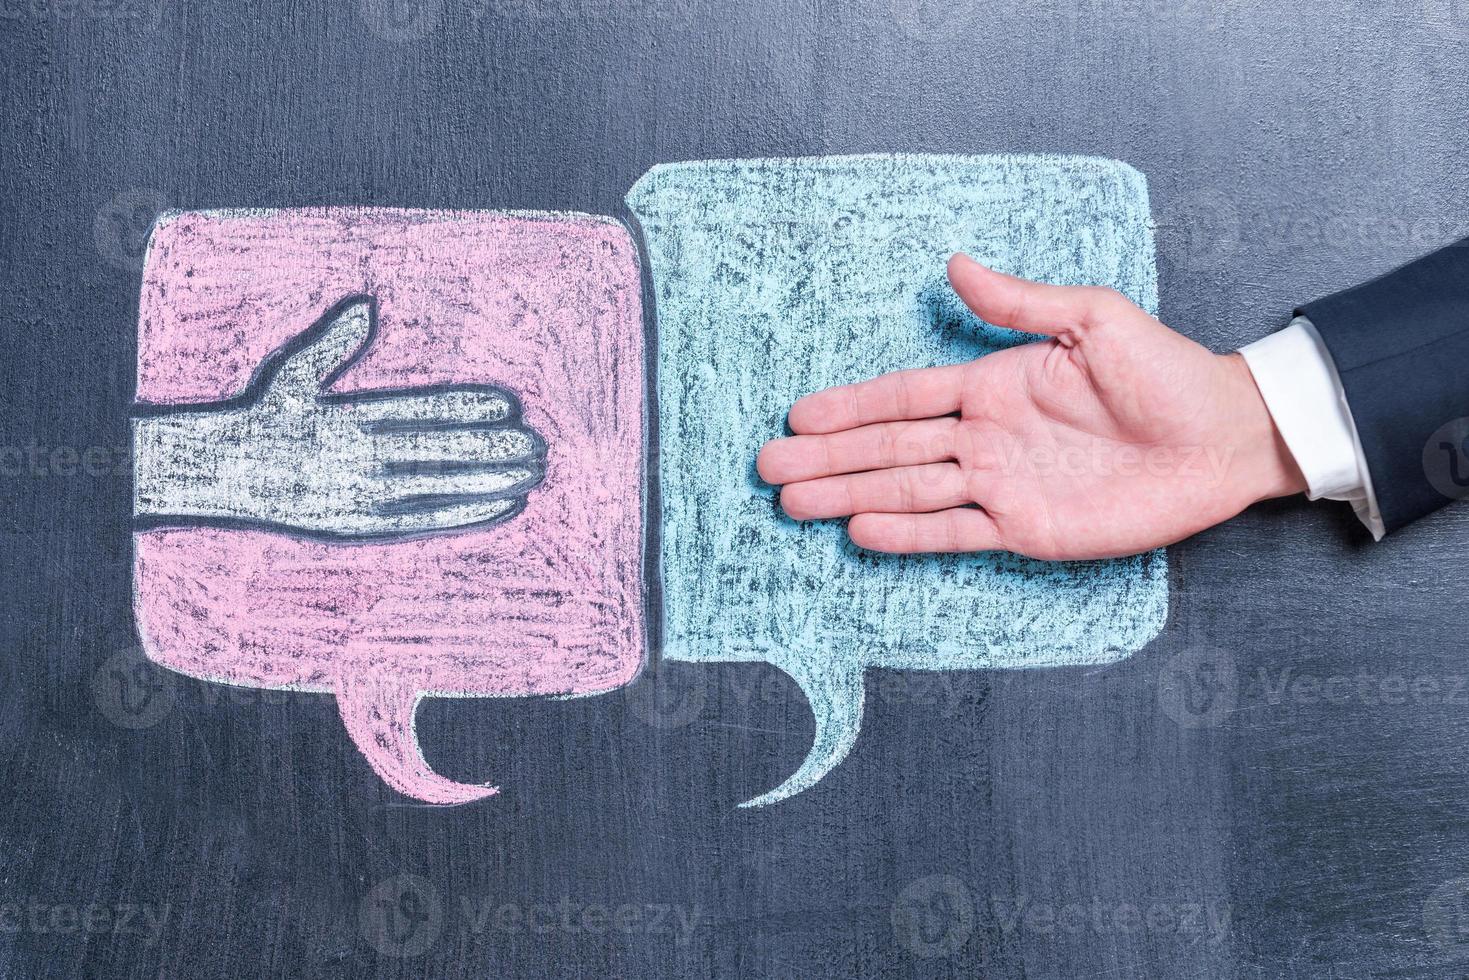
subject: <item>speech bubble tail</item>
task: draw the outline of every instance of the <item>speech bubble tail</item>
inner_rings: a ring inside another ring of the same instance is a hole
[[[766,806],[791,797],[813,786],[844,760],[857,740],[863,715],[864,673],[862,669],[846,670],[829,663],[811,667],[779,664],[805,693],[813,713],[815,728],[813,743],[801,766],[780,785],[766,793],[738,805],[743,809]]]
[[[416,736],[414,720],[422,694],[410,685],[367,678],[341,680],[337,686],[337,699],[340,713],[349,735],[376,773],[393,788],[404,795],[432,804],[455,805],[482,799],[499,792],[497,787],[459,783],[434,773],[423,756]]]

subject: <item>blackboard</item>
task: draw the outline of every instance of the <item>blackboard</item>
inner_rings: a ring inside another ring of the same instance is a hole
[[[1457,0],[1387,5],[1126,2],[753,4],[590,0],[366,0],[336,3],[25,0],[0,10],[0,229],[3,233],[4,618],[0,713],[0,976],[79,976],[1450,976],[1469,960],[1460,907],[1469,890],[1469,703],[1459,610],[1465,511],[1454,506],[1374,546],[1343,504],[1270,504],[1169,550],[1170,618],[1149,648],[1105,669],[950,673],[928,703],[874,698],[853,756],[810,792],[754,812],[734,805],[790,773],[810,743],[810,713],[796,689],[771,667],[669,665],[654,691],[566,701],[430,701],[420,713],[426,752],[445,773],[491,772],[512,791],[482,806],[417,807],[373,779],[325,698],[226,688],[132,668],[128,447],[142,241],[156,213],[170,208],[349,204],[573,210],[624,216],[623,194],[651,164],[702,158],[897,151],[1087,153],[1128,161],[1151,182],[1164,321],[1220,350],[1282,327],[1292,307],[1466,234],[1469,9]],[[649,724],[649,696],[699,705],[687,724]]]

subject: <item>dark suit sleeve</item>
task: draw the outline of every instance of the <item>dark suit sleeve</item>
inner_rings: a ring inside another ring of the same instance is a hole
[[[1469,238],[1367,283],[1310,304],[1295,311],[1309,319],[1330,351],[1339,374],[1368,466],[1384,527],[1390,532],[1469,493],[1469,339],[1469,243]]]

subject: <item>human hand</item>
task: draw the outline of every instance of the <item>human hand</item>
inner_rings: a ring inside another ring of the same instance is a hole
[[[339,302],[311,327],[266,357],[242,395],[224,402],[145,408],[134,420],[135,516],[154,525],[193,524],[277,528],[325,538],[378,539],[466,528],[509,519],[523,509],[528,494],[544,477],[545,441],[522,422],[516,397],[501,388],[482,384],[333,394],[329,389],[369,347],[376,328],[376,302],[360,295]]]
[[[897,372],[863,383],[835,387],[799,399],[788,413],[792,437],[770,441],[760,451],[756,468],[764,481],[782,486],[782,508],[797,521],[851,516],[847,532],[859,547],[896,553],[1006,550],[1041,559],[1090,559],[1129,555],[1176,542],[1237,514],[1258,500],[1302,492],[1306,483],[1276,430],[1243,357],[1216,354],[1170,329],[1111,289],[1045,285],[1003,275],[958,254],[949,262],[949,282],[972,311],[991,324],[1050,337],[963,364]]]

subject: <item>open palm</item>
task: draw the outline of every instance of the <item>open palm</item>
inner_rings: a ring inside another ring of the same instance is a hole
[[[889,552],[1006,550],[1048,560],[1123,556],[1169,544],[1233,516],[1257,500],[1302,491],[1305,484],[1277,433],[1247,367],[1237,355],[1220,356],[1177,334],[1111,289],[1045,286],[994,272],[961,255],[950,262],[950,282],[971,310],[991,324],[1050,336],[964,364],[904,371],[819,392],[799,400],[788,414],[793,437],[768,442],[756,463],[763,480],[782,485],[781,506],[796,520],[851,517],[848,532],[859,546]]]

